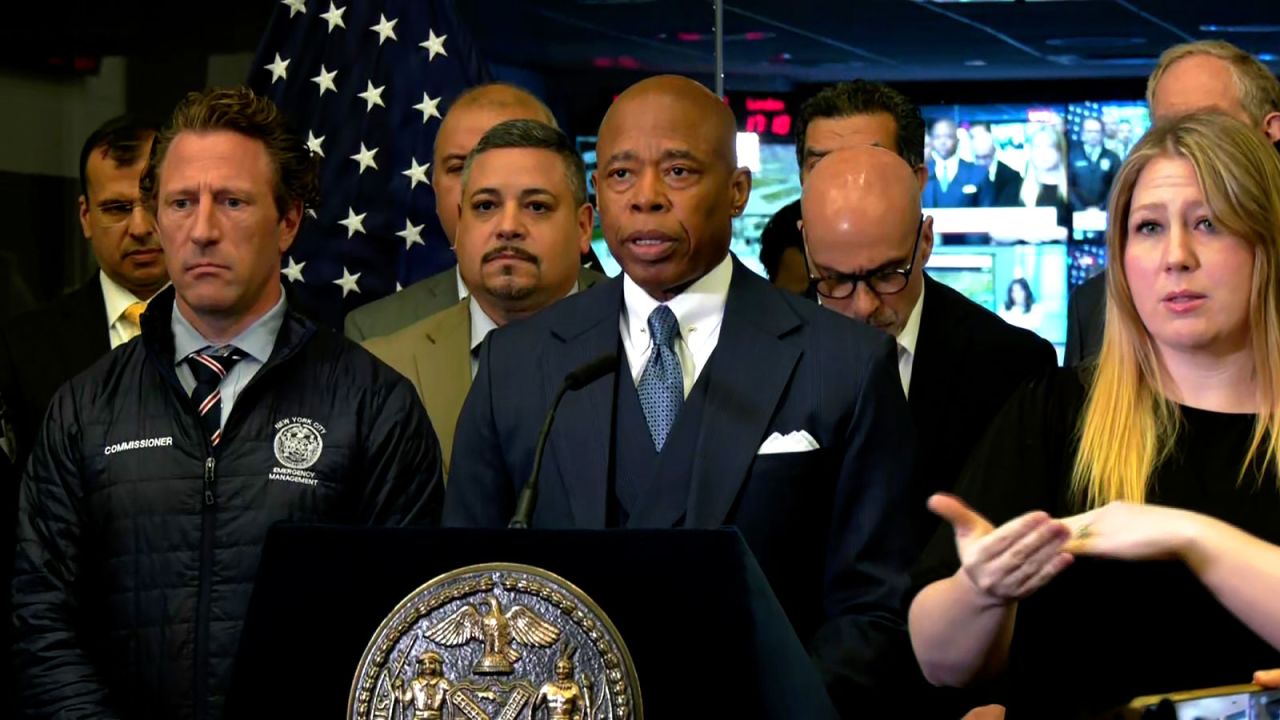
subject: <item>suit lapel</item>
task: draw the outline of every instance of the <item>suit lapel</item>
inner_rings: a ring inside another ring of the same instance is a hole
[[[629,377],[625,356],[620,353],[619,321],[622,299],[622,280],[618,278],[598,285],[589,292],[593,301],[579,301],[574,306],[577,312],[562,319],[551,331],[554,339],[551,351],[543,358],[545,391],[548,402],[554,397],[567,373],[607,353],[619,353],[619,366],[617,372],[564,397],[550,436],[550,459],[554,461],[573,514],[573,526],[580,528],[604,528],[606,518],[610,448],[613,426],[614,380],[620,382]]]
[[[106,319],[106,309],[99,276],[96,272],[93,279],[69,295],[59,327],[53,330],[63,337],[62,347],[70,353],[66,358],[70,367],[77,368],[76,372],[92,364],[98,358],[110,352],[110,331]]]
[[[471,383],[470,358],[470,302],[458,302],[453,306],[432,317],[425,323],[421,340],[415,343],[413,357],[419,395],[428,412],[440,441],[445,460],[446,469],[451,466],[451,450],[457,419]]]
[[[957,362],[946,349],[946,334],[962,331],[954,325],[955,321],[947,295],[949,289],[925,274],[924,306],[922,310],[919,331],[912,363],[911,383],[908,395],[908,405],[918,433],[922,437],[932,428],[944,423],[949,408],[929,401],[948,394],[943,389],[947,381],[947,368]]]
[[[799,318],[764,280],[756,276],[735,260],[733,275],[718,343],[703,374],[709,385],[692,473],[686,521],[689,527],[716,527],[724,523],[742,485],[802,351],[784,337],[802,324]]]

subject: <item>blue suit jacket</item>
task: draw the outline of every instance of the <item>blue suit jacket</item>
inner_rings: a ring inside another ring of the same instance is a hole
[[[903,592],[912,555],[912,472],[913,440],[909,413],[898,378],[895,342],[887,335],[772,287],[735,260],[719,342],[699,382],[709,382],[686,507],[687,528],[738,527],[756,556],[801,640],[809,646],[838,705],[862,704],[868,687],[880,684],[905,646]],[[605,528],[616,382],[632,382],[620,345],[621,277],[560,301],[529,319],[494,331],[482,347],[479,371],[459,419],[453,454],[455,467],[446,491],[445,523],[452,526],[505,527],[517,495],[528,477],[542,420],[566,373],[606,353],[619,352],[620,370],[566,396],[557,414],[545,456],[533,526],[544,528]],[[807,430],[821,448],[810,452],[758,455],[757,450],[770,434]]]
[[[944,192],[938,182],[933,161],[928,164],[929,177],[922,195],[922,207],[929,208],[987,207],[994,205],[994,188],[990,182],[985,169],[963,160],[959,160],[956,174]]]

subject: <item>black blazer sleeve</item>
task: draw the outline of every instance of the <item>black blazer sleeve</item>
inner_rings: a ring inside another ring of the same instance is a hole
[[[410,525],[438,525],[442,511],[444,488],[439,442],[424,408],[411,384],[397,375],[369,410],[371,426],[366,444],[367,484],[370,493],[364,497],[359,518],[372,524],[387,526]]]
[[[443,522],[446,526],[505,528],[515,504],[515,483],[499,451],[501,443],[495,420],[490,374],[492,341],[481,344],[478,372],[462,408],[455,433],[453,452],[453,465],[445,498]]]
[[[914,559],[913,499],[919,495],[913,484],[914,434],[898,374],[896,346],[887,336],[866,363],[845,438],[831,519],[825,595],[827,620],[811,642],[811,652],[837,707],[867,707],[884,698],[885,691],[899,679],[911,656],[905,629],[904,601],[910,567]]]

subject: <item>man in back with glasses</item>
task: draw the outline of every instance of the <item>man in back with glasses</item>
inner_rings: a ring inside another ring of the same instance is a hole
[[[899,376],[916,427],[918,487],[926,494],[919,498],[921,532],[917,548],[921,548],[938,523],[924,519],[927,494],[953,488],[972,448],[1019,384],[1040,376],[1058,363],[1052,345],[1032,332],[1009,325],[992,312],[924,273],[934,244],[933,218],[922,216],[918,177],[908,163],[889,149],[866,145],[835,151],[814,166],[806,178],[802,202],[802,221],[811,286],[822,305],[891,334],[897,339]]]

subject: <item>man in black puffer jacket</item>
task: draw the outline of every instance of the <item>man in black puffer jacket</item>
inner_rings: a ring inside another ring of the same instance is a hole
[[[360,347],[288,310],[278,273],[281,257],[295,237],[304,209],[319,195],[314,162],[270,101],[240,88],[190,94],[156,141],[142,197],[155,213],[173,285],[153,299],[142,319],[142,336],[117,349],[57,391],[23,480],[13,596],[21,708],[28,716],[68,718],[220,718],[265,533],[274,521],[399,525],[437,523],[443,495],[439,445],[412,385]]]

